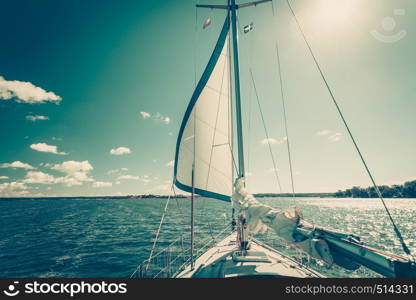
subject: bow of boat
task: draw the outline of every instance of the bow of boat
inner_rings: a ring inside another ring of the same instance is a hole
[[[236,245],[236,233],[232,233],[203,254],[196,260],[193,268],[189,265],[175,277],[180,278],[237,278],[270,277],[302,278],[319,277],[323,277],[322,275],[310,269],[291,258],[264,244],[254,239],[251,241],[249,250],[244,251],[240,251]]]

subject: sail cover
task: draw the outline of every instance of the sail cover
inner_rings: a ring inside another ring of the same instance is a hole
[[[196,87],[188,106],[180,128],[176,148],[174,171],[174,180],[177,187],[187,192],[192,192],[192,169],[194,169],[194,183],[195,193],[203,196],[226,201],[230,201],[232,191],[233,171],[231,147],[232,135],[231,128],[230,71],[228,49],[228,38],[229,22],[227,17],[217,42],[206,67]]]

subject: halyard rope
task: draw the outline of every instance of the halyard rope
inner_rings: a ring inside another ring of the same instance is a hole
[[[280,89],[281,98],[284,124],[286,136],[286,144],[287,148],[289,165],[290,173],[291,184],[292,194],[292,198],[294,202],[295,206],[297,203],[295,193],[295,189],[293,173],[293,168],[291,152],[290,147],[290,142],[288,124],[287,120],[286,105],[285,101],[286,102],[284,93],[283,80],[281,66],[279,47],[278,38],[277,36],[275,41],[276,49],[276,53],[278,68],[277,67],[279,77]],[[274,8],[274,4],[272,1],[272,7],[273,17],[277,16],[277,11],[275,16],[275,13]]]
[[[279,188],[280,192],[282,192],[281,184],[280,181],[277,170],[277,166],[275,160],[272,150],[270,142],[270,140],[264,117],[259,99],[252,71],[251,67],[250,69],[250,73],[254,89],[255,94],[259,109],[266,137],[268,146],[272,161],[273,165],[273,169]]]

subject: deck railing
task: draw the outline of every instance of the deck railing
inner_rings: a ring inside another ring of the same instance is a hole
[[[186,268],[191,263],[191,251],[190,234],[186,235],[182,235],[177,239],[170,243],[167,247],[153,255],[150,259],[147,259],[140,263],[130,277],[133,278],[169,278],[174,277]],[[222,229],[217,235],[213,235],[203,240],[196,239],[194,247],[194,259],[196,259],[231,233],[231,225]]]

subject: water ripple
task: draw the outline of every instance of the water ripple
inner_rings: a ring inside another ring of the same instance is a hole
[[[137,264],[148,257],[164,205],[165,199],[117,200],[44,200],[0,201],[0,277],[128,277]],[[376,199],[342,199],[300,198],[298,202],[303,211],[305,219],[309,222],[359,235],[368,245],[402,255],[402,251],[380,202]],[[218,232],[229,222],[230,205],[218,200],[196,199],[196,217],[197,237],[202,240]],[[189,235],[189,199],[181,199],[170,204],[157,249],[160,249],[183,234]],[[416,221],[416,199],[386,199],[387,204],[410,247],[415,249],[416,243],[414,228]],[[354,272],[348,272],[339,268],[328,269],[318,264],[314,267],[327,276],[344,277],[373,277],[378,275],[362,268]],[[278,208],[287,208],[294,205],[290,198],[261,199],[266,203]],[[280,250],[293,254],[293,250],[282,245]]]

